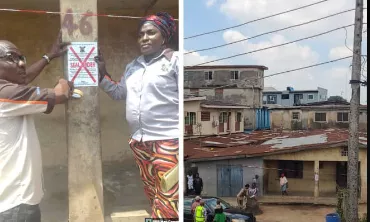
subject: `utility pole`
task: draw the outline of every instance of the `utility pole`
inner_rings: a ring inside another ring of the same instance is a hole
[[[361,67],[361,46],[362,40],[363,18],[363,0],[356,0],[355,20],[354,37],[353,49],[352,72],[351,82],[352,94],[350,105],[349,132],[348,153],[347,185],[348,191],[347,216],[346,220],[349,222],[358,222],[358,200],[359,176],[358,171],[359,149],[359,113],[360,99],[360,95]]]
[[[90,62],[97,49],[96,45],[90,49],[84,46],[76,47],[74,50],[70,45],[68,53],[74,53],[74,61],[73,65],[69,64],[70,58],[66,56],[64,60],[64,66],[65,78],[71,80],[69,69],[72,67],[80,69],[72,79],[76,78],[75,87],[83,92],[82,98],[70,100],[66,106],[66,120],[67,136],[68,158],[68,181],[69,203],[69,222],[104,222],[104,207],[103,194],[102,171],[102,156],[100,136],[99,90],[97,83],[96,72],[91,71],[91,67],[96,67],[96,63]],[[62,38],[64,42],[79,43],[84,42],[92,44],[96,44],[98,40],[98,21],[97,17],[91,14],[97,14],[97,0],[86,0],[82,1],[70,0],[60,0]],[[77,80],[83,76],[88,76],[87,73],[91,76],[90,80],[96,84],[89,85],[77,84]],[[74,13],[85,13],[83,14],[72,14]],[[85,54],[89,52],[90,56]]]

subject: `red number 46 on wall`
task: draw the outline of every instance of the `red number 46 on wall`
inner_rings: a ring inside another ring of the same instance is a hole
[[[86,19],[93,14],[91,13],[93,12],[87,11],[87,13],[80,19],[79,24],[75,24],[74,22],[74,18],[72,9],[68,9],[62,23],[62,28],[66,28],[68,30],[68,34],[71,35],[72,35],[75,30],[79,29],[82,35],[90,35],[92,32],[92,26],[90,22]]]

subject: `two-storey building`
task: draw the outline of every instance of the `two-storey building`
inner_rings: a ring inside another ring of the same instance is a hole
[[[327,100],[327,89],[319,87],[315,90],[295,90],[291,87],[287,87],[286,91],[279,91],[272,87],[265,87],[263,91],[263,104],[268,105],[294,106],[309,103],[325,101]]]
[[[220,102],[238,104],[244,107],[243,111],[243,116],[244,128],[249,129],[255,128],[256,109],[260,109],[262,106],[262,93],[264,85],[264,71],[268,69],[267,67],[255,65],[219,65],[215,66],[197,66],[185,67],[184,78],[184,95],[204,96],[208,102],[216,101]]]

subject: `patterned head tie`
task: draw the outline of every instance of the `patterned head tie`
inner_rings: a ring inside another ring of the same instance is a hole
[[[165,41],[165,43],[168,43],[175,34],[176,32],[176,24],[174,19],[172,16],[165,12],[160,12],[154,15],[150,15],[142,19],[139,27],[141,28],[144,24],[144,23],[149,22],[159,29]]]

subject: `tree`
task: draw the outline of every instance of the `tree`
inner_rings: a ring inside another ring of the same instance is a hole
[[[349,102],[341,96],[330,96],[328,99],[329,102]]]

